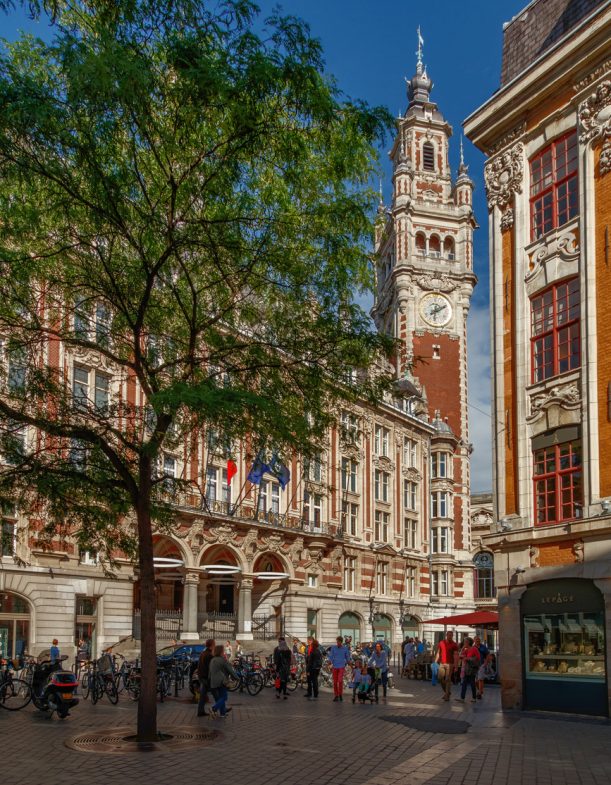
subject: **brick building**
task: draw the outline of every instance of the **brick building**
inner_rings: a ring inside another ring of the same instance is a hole
[[[180,445],[164,454],[159,470],[169,477],[191,478],[194,489],[179,498],[174,533],[155,537],[158,635],[193,640],[207,634],[249,641],[275,637],[280,631],[303,638],[309,633],[328,643],[340,632],[357,640],[384,639],[394,647],[408,634],[432,639],[442,631],[427,627],[426,618],[473,609],[476,586],[488,605],[495,591],[480,540],[473,549],[471,531],[466,369],[466,319],[475,278],[472,268],[472,183],[463,164],[454,182],[447,162],[451,129],[429,96],[432,85],[421,62],[408,86],[409,109],[398,122],[398,134],[391,154],[394,170],[392,207],[380,206],[376,243],[378,283],[373,313],[377,327],[401,338],[402,349],[396,360],[397,392],[374,410],[365,404],[347,407],[328,434],[319,457],[306,463],[297,455],[292,458],[290,484],[283,490],[275,477],[266,474],[258,487],[246,480],[252,460],[244,443],[228,448],[215,433],[194,433],[188,449]],[[70,536],[56,541],[50,552],[37,546],[35,522],[23,519],[15,508],[4,510],[0,582],[0,646],[7,655],[44,649],[55,636],[67,653],[81,636],[89,640],[94,652],[138,631],[139,584],[132,565],[124,561],[113,579],[105,575],[94,554],[80,553]],[[136,403],[141,395],[131,378],[117,378],[91,351],[76,353],[56,344],[46,361],[60,368],[76,397],[113,395]],[[481,502],[475,514],[478,531],[490,524],[489,509]],[[238,474],[228,483],[227,455],[235,459]],[[23,432],[25,445],[34,434]]]
[[[501,88],[465,121],[466,134],[489,156],[485,171],[490,218],[490,273],[494,424],[494,514],[497,532],[482,539],[495,553],[495,579],[499,594],[504,706],[609,714],[609,655],[604,646],[611,615],[611,564],[609,542],[611,535],[611,386],[608,227],[611,211],[611,80],[611,4],[592,0],[535,0],[505,26]]]

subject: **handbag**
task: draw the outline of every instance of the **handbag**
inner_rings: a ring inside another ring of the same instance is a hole
[[[281,683],[280,677],[278,675],[275,679],[274,685],[276,689],[280,689]]]

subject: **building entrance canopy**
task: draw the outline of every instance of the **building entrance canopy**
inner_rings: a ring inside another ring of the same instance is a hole
[[[426,621],[427,625],[433,624],[447,626],[461,626],[498,629],[498,613],[484,610],[453,616],[442,617]]]

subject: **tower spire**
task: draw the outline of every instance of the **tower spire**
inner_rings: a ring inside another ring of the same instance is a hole
[[[417,68],[416,70],[417,74],[421,74],[423,71],[423,61],[422,57],[423,51],[424,40],[421,34],[420,26],[418,26],[417,30],[418,44],[418,48],[416,53],[417,57]]]

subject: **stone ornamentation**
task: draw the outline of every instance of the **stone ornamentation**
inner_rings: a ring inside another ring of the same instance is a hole
[[[556,385],[545,391],[532,397],[530,402],[531,414],[529,419],[534,419],[538,417],[547,409],[552,406],[557,405],[564,409],[570,410],[579,408],[581,401],[581,396],[577,383],[570,383],[565,385]]]
[[[501,209],[510,203],[514,193],[522,193],[523,169],[523,155],[524,149],[522,143],[517,143],[515,146],[489,161],[485,168],[485,183],[489,209],[497,206]]]
[[[460,284],[449,277],[445,275],[436,275],[424,275],[416,277],[416,282],[421,289],[429,291],[451,292],[457,288]]]
[[[512,208],[507,208],[503,213],[500,220],[501,231],[505,231],[511,229],[514,223],[514,213]]]
[[[563,262],[568,263],[577,262],[580,254],[580,248],[575,231],[569,231],[559,237],[554,235],[549,237],[545,244],[537,248],[531,255],[529,261],[529,269],[525,276],[525,281],[527,282],[535,278],[549,260],[556,258]]]
[[[599,174],[604,175],[611,171],[611,80],[606,80],[601,82],[593,93],[579,105],[578,116],[580,127],[580,141],[585,144],[601,138],[603,142],[599,163]]]
[[[526,129],[526,123],[524,122],[515,127],[504,136],[497,142],[487,150],[488,155],[492,156],[518,139],[523,135]]]

